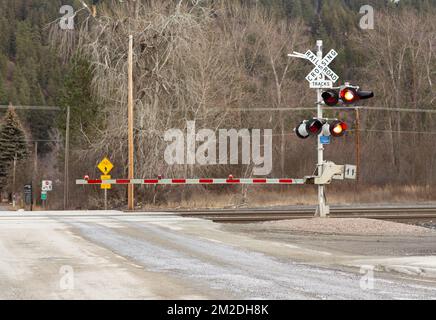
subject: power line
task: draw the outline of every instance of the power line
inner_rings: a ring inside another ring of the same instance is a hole
[[[59,143],[64,141],[61,140],[57,140],[43,139],[38,140],[38,139],[33,140],[33,139],[31,140],[23,140],[21,141],[28,142],[55,142]],[[0,139],[0,141],[6,142],[10,142],[12,140],[4,139]]]
[[[59,111],[63,110],[59,107],[57,106],[17,106],[11,105],[13,106],[5,105],[0,105],[0,109],[6,109],[13,108],[11,109],[30,110],[36,110],[55,111]]]
[[[388,108],[372,107],[364,106],[366,107],[360,106],[359,107],[355,107],[356,109],[365,110],[385,111],[397,112],[401,112],[420,113],[436,113],[436,110],[428,109],[420,109],[400,108]]]
[[[436,110],[428,109],[422,109],[400,108],[384,108],[380,107],[360,106],[342,106],[328,107],[324,106],[323,108],[325,108],[331,111],[338,110],[353,110],[357,109],[362,110],[381,111],[398,112],[423,113],[436,113]],[[301,107],[293,108],[290,107],[286,108],[238,108],[226,109],[223,111],[228,112],[263,112],[267,111],[271,112],[278,111],[303,111],[316,110],[316,107]]]
[[[237,108],[225,109],[222,111],[229,112],[240,112],[251,111],[255,112],[272,111],[302,111],[315,110],[318,108],[314,107],[298,107],[296,108]],[[216,108],[215,109],[219,111],[219,110],[220,109]],[[210,110],[212,109],[207,109]]]
[[[436,131],[411,131],[393,130],[373,129],[358,129],[360,130],[353,129],[349,129],[351,130],[347,130],[347,132],[357,132],[355,131],[364,132],[370,132],[387,133],[391,133],[410,134],[427,134],[432,135],[436,134]],[[288,132],[283,134],[279,133],[271,134],[265,134],[261,136],[266,137],[267,137],[294,136],[296,132]],[[251,135],[238,135],[238,138],[251,138]]]
[[[353,110],[357,109],[362,110],[381,111],[398,112],[423,113],[436,113],[436,110],[430,109],[422,109],[400,108],[388,108],[365,106],[356,106],[352,107],[348,106],[330,107],[325,107],[323,108],[327,108],[332,111],[337,110]],[[285,107],[281,108],[235,108],[220,110],[222,109],[214,108],[208,109],[208,111],[215,110],[219,111],[232,112],[260,112],[295,111],[303,111],[316,110],[316,107],[299,107],[295,108],[289,107]],[[58,106],[16,106],[0,105],[0,109],[7,109],[9,108],[27,110],[37,110],[58,111],[62,111],[62,108]]]
[[[411,134],[424,134],[435,135],[436,133],[436,131],[411,131],[393,130],[388,130],[370,129],[361,129],[357,131],[364,132],[371,132],[390,133]],[[347,130],[350,132],[356,131],[358,130]]]

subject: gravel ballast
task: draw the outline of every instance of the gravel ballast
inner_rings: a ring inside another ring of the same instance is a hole
[[[334,234],[341,235],[425,235],[435,235],[436,231],[428,228],[405,224],[387,221],[361,218],[313,218],[309,219],[305,219],[285,220],[261,223],[267,228],[285,230],[306,233]]]

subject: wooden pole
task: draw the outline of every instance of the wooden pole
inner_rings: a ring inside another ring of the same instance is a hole
[[[356,142],[356,181],[359,182],[360,172],[360,116],[359,109],[357,108],[355,109],[356,113],[356,130],[355,134]]]
[[[38,195],[36,194],[38,181],[37,183],[38,175],[38,143],[36,140],[35,143],[34,148],[35,146],[34,153],[34,162],[33,179],[33,186],[32,190],[33,196],[33,206],[36,206],[37,198]]]
[[[68,210],[68,203],[69,183],[69,149],[70,127],[70,108],[71,107],[67,106],[66,130],[65,149],[64,170],[64,210]]]
[[[134,179],[134,145],[133,141],[134,137],[133,132],[134,117],[133,112],[133,37],[131,34],[129,37],[128,70],[128,143],[129,147],[128,166],[128,179]],[[134,185],[129,183],[128,188],[128,210],[134,210]]]
[[[104,210],[106,211],[108,208],[107,202],[108,200],[108,193],[107,189],[104,189]]]
[[[16,206],[16,173],[17,157],[17,153],[15,153],[13,164],[13,187],[12,194],[13,208],[17,207]]]

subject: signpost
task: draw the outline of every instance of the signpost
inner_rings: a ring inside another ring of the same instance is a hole
[[[111,188],[111,184],[101,184],[101,189],[108,190],[112,189]],[[111,175],[101,175],[101,180],[109,180],[111,179]]]
[[[43,209],[44,210],[46,209],[47,193],[47,191],[41,191],[41,197]]]
[[[323,119],[323,112],[321,104],[322,98],[322,89],[327,88],[331,88],[335,82],[339,79],[339,76],[327,66],[339,55],[333,48],[324,58],[323,55],[323,40],[317,40],[316,44],[317,48],[317,52],[316,54],[309,50],[304,54],[295,51],[287,56],[291,57],[305,59],[310,61],[315,67],[306,77],[306,79],[309,83],[311,88],[317,89],[317,119]],[[329,143],[322,133],[318,134],[317,145],[317,152],[318,156],[317,173],[318,177],[321,177],[323,173],[324,159],[323,153],[324,149],[323,145]],[[329,213],[329,207],[326,203],[325,190],[325,186],[322,184],[318,184],[318,201],[317,214],[321,217],[326,217]]]
[[[32,197],[33,193],[32,188],[32,184],[28,184],[24,186],[24,191],[25,203],[26,205],[30,205],[30,211],[34,210],[33,209],[33,201]]]
[[[357,177],[357,166],[355,165],[345,165],[345,168],[344,173],[345,179],[350,179],[355,180]]]
[[[332,81],[324,80],[323,81],[319,80],[312,80],[314,81],[309,81],[310,85],[310,88],[314,89],[318,89],[320,88],[325,89],[329,89],[333,87],[333,83]]]
[[[48,180],[43,180],[42,183],[42,191],[52,191],[53,189],[53,185],[52,181]]]
[[[101,176],[101,180],[109,180],[111,179],[111,175],[109,175],[109,172],[113,169],[114,165],[111,163],[109,159],[105,157],[97,166],[99,170],[104,174],[102,175]],[[104,191],[104,209],[107,210],[107,190],[111,189],[111,184],[101,184],[101,189],[105,190]]]
[[[42,204],[44,211],[47,207],[47,204],[48,192],[51,192],[53,189],[53,182],[50,180],[44,180],[42,181],[41,190],[41,198]]]
[[[97,166],[100,171],[105,175],[109,174],[109,173],[113,168],[114,167],[110,160],[105,157]]]
[[[321,135],[320,140],[320,141],[322,145],[326,145],[330,144],[331,140],[331,138],[332,137],[328,136]]]

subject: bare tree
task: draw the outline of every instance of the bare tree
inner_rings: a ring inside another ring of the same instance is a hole
[[[372,79],[371,84],[377,93],[380,106],[393,109],[399,108],[424,109],[433,108],[436,95],[433,85],[435,76],[435,57],[434,53],[436,24],[432,15],[426,14],[419,15],[413,11],[401,11],[397,14],[387,13],[380,13],[377,19],[376,30],[359,35],[358,41],[362,51],[368,54],[368,68],[365,73]],[[380,125],[384,125],[386,129],[390,131],[389,136],[390,161],[397,175],[401,173],[403,164],[404,156],[409,150],[405,148],[407,142],[401,138],[401,131],[405,129],[409,131],[422,131],[429,123],[422,120],[422,115],[418,113],[410,113],[390,112],[382,114],[378,113],[368,119],[375,127],[369,129],[380,129]],[[407,140],[411,142],[412,148],[417,146],[419,135],[413,135]],[[386,119],[386,123],[380,123],[381,119]]]

